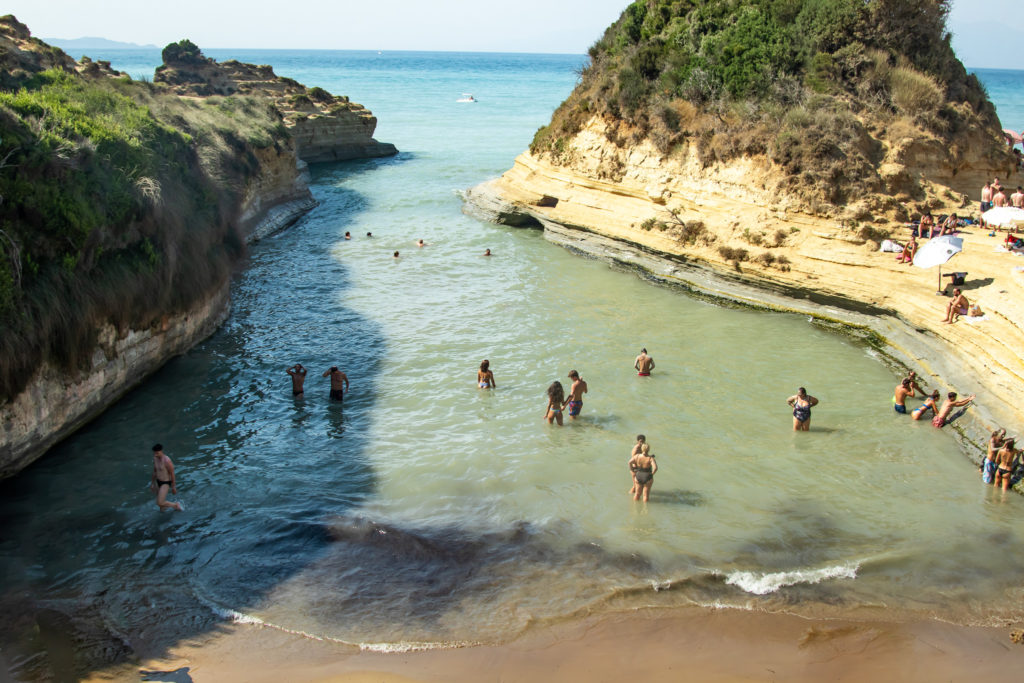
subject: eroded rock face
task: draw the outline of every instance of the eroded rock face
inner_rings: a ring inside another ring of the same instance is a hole
[[[297,153],[304,162],[311,163],[389,156],[398,153],[393,144],[377,142],[373,137],[377,121],[370,111],[346,97],[333,95],[322,88],[308,88],[292,79],[277,76],[270,66],[248,64],[231,60],[222,63],[200,56],[163,65],[157,69],[153,82],[164,83],[180,94],[188,96],[206,96],[259,95],[270,99],[279,112],[295,143]]]
[[[147,329],[119,331],[109,325],[102,327],[90,370],[79,376],[71,376],[47,366],[41,368],[25,390],[4,406],[0,415],[0,479],[10,476],[37,458],[53,445],[92,419],[174,356],[181,354],[212,333],[226,318],[229,310],[228,281],[199,307],[180,315],[166,316],[156,325]]]

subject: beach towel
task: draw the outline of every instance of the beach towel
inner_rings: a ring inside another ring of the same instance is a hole
[[[962,316],[958,319],[971,324],[982,322],[988,320],[987,314],[979,316]]]

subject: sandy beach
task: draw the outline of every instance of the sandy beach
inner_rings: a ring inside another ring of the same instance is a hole
[[[1017,668],[1024,657],[1024,645],[1012,643],[1013,624],[1000,628],[963,627],[937,622],[896,623],[870,620],[810,620],[794,616],[696,608],[662,611],[641,611],[588,618],[534,631],[503,645],[396,653],[360,652],[351,647],[311,639],[263,627],[240,624],[227,625],[218,634],[174,646],[165,658],[143,661],[141,666],[96,672],[86,681],[127,680],[144,671],[148,681],[329,681],[353,683],[415,681],[610,681],[632,678],[654,681],[696,680],[705,681],[912,681],[1020,680]]]

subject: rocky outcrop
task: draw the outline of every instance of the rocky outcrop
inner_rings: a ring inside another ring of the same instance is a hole
[[[172,57],[155,80],[166,86],[139,86],[130,91],[167,117],[165,124],[184,131],[197,122],[187,117],[200,111],[199,126],[206,125],[204,116],[220,117],[216,135],[192,136],[195,164],[177,159],[189,172],[209,178],[209,195],[218,197],[220,211],[203,217],[200,234],[210,239],[212,248],[219,248],[221,238],[236,245],[238,236],[251,243],[291,224],[317,204],[310,191],[307,161],[326,161],[395,154],[395,147],[372,139],[376,120],[365,108],[317,88],[307,89],[289,79],[276,77],[270,67],[229,62],[221,65],[182,48],[186,40],[164,51]],[[223,259],[222,269],[173,312],[164,313],[156,303],[140,324],[100,324],[95,350],[86,344],[80,348],[82,361],[70,367],[46,357],[0,402],[0,479],[10,476],[104,410],[174,356],[182,354],[217,329],[229,312],[229,278],[233,260]],[[122,76],[106,62],[83,59],[76,63],[61,51],[31,37],[29,30],[12,17],[0,17],[0,88],[13,90],[42,70],[56,68],[84,77],[84,87],[106,88],[101,79]],[[160,263],[159,236],[176,234],[173,228],[160,233],[160,211],[145,219],[158,227],[143,240],[137,226],[111,226],[98,232],[82,251],[109,240],[114,250],[136,241],[149,246],[152,263]],[[238,95],[226,112],[216,106],[204,111],[194,99],[214,95]],[[155,205],[166,200],[159,181],[149,178],[139,185]],[[17,256],[18,231],[3,233]],[[23,235],[34,229],[28,224],[17,226]],[[93,319],[115,319],[101,312]],[[233,259],[244,255],[234,246]],[[234,106],[243,109],[236,120]],[[177,253],[178,243],[169,246]]]
[[[937,272],[898,264],[890,253],[878,252],[878,241],[891,230],[895,239],[905,240],[908,231],[890,221],[862,222],[810,213],[802,200],[779,193],[770,165],[748,157],[705,167],[692,153],[665,157],[647,143],[623,150],[606,139],[600,122],[593,121],[573,139],[571,162],[523,153],[503,176],[466,191],[464,211],[481,219],[507,225],[542,228],[547,238],[581,253],[642,268],[654,277],[705,296],[725,299],[760,308],[809,314],[827,323],[837,321],[860,330],[899,364],[917,370],[932,387],[980,395],[969,413],[978,419],[963,422],[965,438],[979,444],[986,428],[1024,424],[1024,305],[1024,274],[1008,254],[996,252],[1004,234],[990,237],[985,229],[967,228],[964,251],[950,267],[970,273],[964,292],[989,314],[984,324],[940,324],[947,299],[935,296]],[[935,198],[946,197],[946,204],[936,203],[934,212],[959,210],[961,215],[970,215],[976,204],[963,209],[960,194],[931,177],[926,181]]]
[[[3,406],[0,416],[0,479],[14,474],[37,458],[52,446],[98,415],[172,358],[183,353],[208,336],[226,319],[229,309],[228,284],[200,306],[184,314],[164,317],[158,325],[147,329],[119,331],[109,325],[102,327],[90,370],[79,376],[70,376],[49,366],[40,369],[25,391]]]
[[[373,138],[377,120],[369,110],[343,96],[336,96],[319,87],[308,88],[289,78],[277,76],[270,66],[246,64],[233,60],[219,63],[202,55],[196,50],[164,52],[165,64],[157,69],[154,81],[168,85],[177,93],[187,96],[208,96],[257,95],[271,100],[282,116],[284,124],[290,132],[300,159],[309,163],[389,156],[398,153],[393,144],[379,142]]]

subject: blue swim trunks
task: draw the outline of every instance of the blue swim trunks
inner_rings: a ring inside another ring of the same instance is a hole
[[[896,404],[894,403],[893,405],[895,412],[902,414],[906,414],[907,412],[905,405]]]
[[[574,417],[579,415],[582,407],[582,401],[569,401],[567,405],[568,405],[568,411],[569,415]]]

